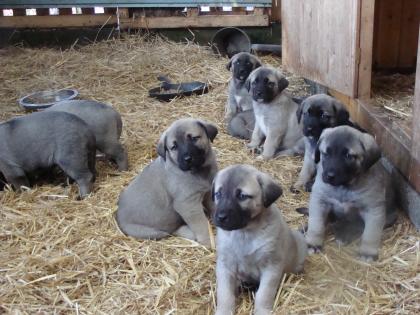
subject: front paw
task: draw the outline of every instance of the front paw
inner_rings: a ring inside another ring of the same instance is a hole
[[[308,244],[308,255],[311,255],[321,253],[322,249],[322,245],[314,245]]]
[[[378,255],[376,254],[366,254],[360,253],[359,258],[360,260],[365,262],[370,263],[374,261],[378,260]]]
[[[263,308],[256,308],[254,311],[254,315],[267,315],[272,314],[272,310],[271,309]]]

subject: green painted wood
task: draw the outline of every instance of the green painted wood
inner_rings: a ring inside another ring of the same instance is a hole
[[[154,7],[158,8],[171,7],[194,7],[203,6],[220,7],[224,6],[241,7],[249,6],[260,7],[271,7],[272,0],[77,0],[73,1],[59,0],[4,0],[0,2],[0,8],[27,8],[60,7],[92,7],[96,6],[103,7]]]

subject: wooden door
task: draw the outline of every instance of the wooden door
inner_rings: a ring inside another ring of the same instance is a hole
[[[287,70],[317,82],[354,98],[369,96],[370,89],[373,31],[373,20],[374,0],[347,0],[343,1],[331,0],[282,0],[282,43],[283,65]]]

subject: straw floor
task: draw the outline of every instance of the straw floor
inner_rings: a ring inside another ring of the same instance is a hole
[[[48,49],[13,48],[0,50],[0,120],[23,114],[16,104],[17,98],[37,90],[69,87],[78,89],[83,97],[111,103],[122,115],[124,123],[123,141],[129,153],[130,170],[120,174],[110,163],[97,162],[98,175],[93,195],[78,202],[76,186],[43,185],[21,193],[10,191],[0,192],[0,313],[26,314],[41,313],[111,314],[212,314],[215,306],[215,252],[190,241],[173,237],[160,241],[140,241],[124,236],[117,228],[113,216],[120,191],[156,156],[155,145],[161,132],[175,119],[188,116],[204,118],[217,124],[220,130],[214,144],[220,168],[235,163],[248,163],[271,174],[283,186],[285,194],[277,201],[289,224],[297,229],[307,221],[293,210],[307,204],[308,194],[294,195],[287,190],[297,177],[301,164],[301,158],[288,158],[260,163],[244,149],[245,142],[228,137],[222,123],[229,74],[225,68],[226,60],[215,56],[206,48],[190,43],[178,44],[154,37],[130,37],[125,39],[92,44],[85,47],[63,51]],[[396,225],[386,231],[379,261],[370,265],[356,260],[357,243],[340,249],[329,236],[324,253],[309,257],[303,275],[286,276],[280,287],[275,304],[275,314],[414,314],[420,308],[419,235],[402,213]],[[175,82],[191,80],[208,81],[212,87],[208,94],[175,100],[170,103],[162,103],[147,96],[147,90],[157,85],[156,76],[166,74]],[[287,74],[291,82],[289,90],[296,95],[306,95],[306,88],[301,79]],[[252,297],[244,293],[238,300],[238,314],[248,314],[252,309]],[[282,60],[264,56],[264,62],[280,68]]]

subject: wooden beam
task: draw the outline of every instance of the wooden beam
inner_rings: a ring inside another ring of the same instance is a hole
[[[0,27],[11,28],[56,28],[79,27],[86,27],[101,26],[105,24],[116,24],[117,20],[116,16],[103,15],[69,15],[47,16],[22,16],[4,17],[0,17]]]
[[[412,140],[411,153],[412,159],[410,167],[410,173],[409,177],[410,181],[415,184],[416,188],[420,187],[420,131],[420,29],[419,31],[418,49],[417,64],[416,78],[415,89],[415,95],[413,112],[412,135]]]
[[[170,28],[202,27],[227,27],[260,26],[269,26],[268,15],[225,15],[221,16],[199,15],[200,16],[182,17],[142,17],[133,20],[129,19],[121,20],[121,28],[147,28],[151,29]]]
[[[357,95],[357,98],[362,99],[369,99],[371,95],[372,60],[373,40],[374,18],[375,0],[361,0],[360,9],[359,41],[358,66]]]
[[[272,4],[271,11],[270,20],[273,22],[280,22],[281,20],[281,0],[272,0]]]

